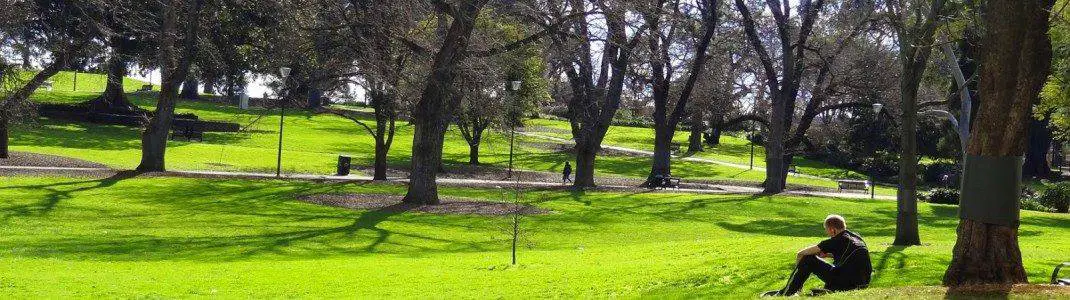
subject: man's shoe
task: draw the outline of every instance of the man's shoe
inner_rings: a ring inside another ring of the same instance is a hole
[[[816,288],[811,290],[810,296],[819,296],[829,294],[833,292],[832,290],[824,289],[820,288]]]
[[[768,291],[760,294],[760,297],[770,297],[787,296],[791,296],[786,294],[783,290],[774,290],[772,291]]]

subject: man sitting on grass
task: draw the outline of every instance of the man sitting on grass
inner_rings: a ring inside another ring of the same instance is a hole
[[[864,288],[869,284],[872,271],[872,267],[867,246],[861,236],[847,230],[845,219],[838,215],[829,215],[824,222],[824,226],[826,233],[830,238],[799,251],[796,256],[797,264],[790,278],[787,286],[783,289],[764,293],[763,296],[788,296],[793,295],[800,291],[810,274],[814,274],[825,283],[824,289],[828,291],[843,291]],[[833,264],[819,258],[833,256]],[[825,292],[816,289],[815,293]]]

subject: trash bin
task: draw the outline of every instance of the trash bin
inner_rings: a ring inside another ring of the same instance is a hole
[[[346,176],[350,174],[351,162],[351,157],[346,155],[339,155],[338,159],[337,168],[337,176]]]

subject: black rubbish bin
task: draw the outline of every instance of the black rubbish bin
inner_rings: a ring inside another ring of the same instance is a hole
[[[339,155],[338,159],[337,168],[337,176],[346,176],[350,174],[351,162],[351,157],[346,155]]]

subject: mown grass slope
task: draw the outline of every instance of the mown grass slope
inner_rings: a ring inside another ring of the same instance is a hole
[[[465,215],[445,215],[375,210],[352,210],[321,206],[294,200],[299,195],[326,193],[403,193],[403,186],[371,184],[322,184],[292,181],[256,181],[165,178],[85,179],[10,177],[0,180],[0,211],[4,224],[0,229],[0,267],[4,269],[0,293],[17,298],[107,297],[111,298],[162,297],[288,298],[293,297],[441,298],[624,297],[753,297],[757,292],[783,286],[796,250],[822,239],[821,221],[829,212],[846,215],[848,226],[865,237],[873,252],[874,288],[937,285],[948,262],[958,220],[955,206],[921,204],[919,209],[922,246],[904,248],[889,246],[894,233],[895,203],[798,197],[733,195],[536,191],[524,195],[527,202],[554,212],[522,219],[523,236],[518,266],[509,266],[508,218]],[[1045,280],[1055,263],[1065,260],[1070,241],[1070,216],[1023,211],[1020,242],[1026,268],[1033,283]],[[497,190],[443,188],[444,195],[503,200]]]

